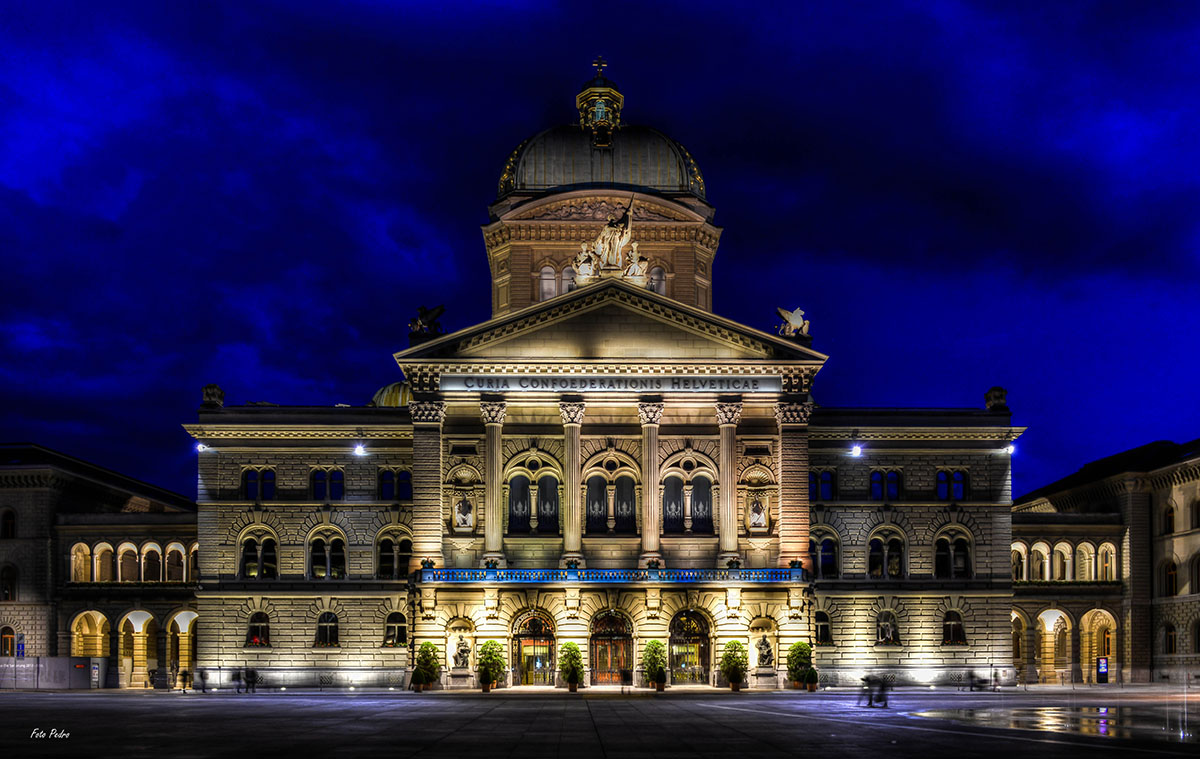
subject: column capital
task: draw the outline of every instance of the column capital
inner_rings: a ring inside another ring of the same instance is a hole
[[[586,404],[583,402],[559,402],[559,408],[563,425],[573,424],[580,426],[583,422]]]
[[[481,418],[485,425],[498,424],[503,424],[506,416],[507,403],[504,401],[486,401],[480,403],[481,414]]]
[[[664,411],[665,405],[659,401],[654,403],[638,403],[638,410],[640,421],[643,426],[654,425],[659,424]]]
[[[436,424],[440,425],[444,422],[446,405],[443,401],[412,401],[408,406],[412,420],[414,424]]]
[[[808,402],[804,403],[778,403],[775,407],[776,420],[780,426],[789,425],[807,425],[815,404]]]
[[[739,401],[737,402],[725,402],[717,403],[715,407],[717,419],[719,426],[734,425],[738,425],[743,408],[743,403]]]

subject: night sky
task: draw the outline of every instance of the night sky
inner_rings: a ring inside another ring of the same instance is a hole
[[[750,8],[733,3],[529,5],[367,2],[64,4],[40,0],[0,4],[0,239],[6,284],[0,304],[2,439],[43,444],[194,497],[196,453],[180,425],[194,420],[204,383],[220,383],[229,403],[362,404],[399,373],[391,354],[407,346],[407,322],[419,304],[446,303],[445,327],[462,328],[490,316],[488,267],[480,231],[504,161],[517,142],[546,127],[575,120],[574,99],[599,53],[626,98],[624,121],[655,126],[683,143],[701,166],[723,235],[715,266],[714,307],[718,314],[773,331],[777,306],[806,310],[817,349],[831,356],[814,389],[823,405],[981,407],[987,387],[1005,385],[1016,424],[1031,428],[1018,444],[1013,490],[1019,494],[1074,471],[1086,461],[1156,439],[1200,437],[1200,288],[1200,5],[1193,3],[816,3]]]

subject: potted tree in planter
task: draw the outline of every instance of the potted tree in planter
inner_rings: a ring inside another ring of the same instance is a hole
[[[738,641],[730,641],[726,645],[720,661],[720,670],[724,677],[729,681],[731,690],[735,692],[739,691],[749,666],[748,654],[745,646]]]
[[[434,643],[427,641],[420,646],[416,659],[416,670],[421,673],[421,680],[422,690],[429,690],[432,684],[437,681],[440,668],[440,661],[437,647]]]
[[[665,690],[666,671],[667,663],[666,649],[663,643],[657,640],[651,640],[646,645],[643,651],[642,660],[643,671],[647,680],[657,691],[661,692]]]
[[[803,682],[806,671],[811,668],[812,660],[812,649],[810,645],[804,642],[796,642],[789,647],[787,658],[787,666],[788,676],[795,689],[800,689]]]
[[[816,669],[810,666],[804,673],[803,681],[805,684],[809,692],[816,692],[819,682],[819,675]]]
[[[493,684],[498,678],[505,668],[505,661],[501,644],[494,640],[488,640],[481,646],[477,660],[477,670],[481,683],[482,691],[486,693],[490,691]]]
[[[560,673],[563,679],[567,682],[570,692],[576,692],[579,684],[583,677],[584,671],[582,656],[581,652],[577,644],[573,642],[567,642],[561,647],[559,655]]]
[[[426,677],[424,671],[419,668],[414,668],[411,675],[410,682],[410,686],[414,692],[422,692]]]

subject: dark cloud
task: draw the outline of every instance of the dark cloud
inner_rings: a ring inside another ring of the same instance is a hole
[[[361,403],[398,373],[390,354],[405,345],[406,322],[418,304],[447,303],[447,326],[462,327],[488,316],[487,266],[479,231],[504,158],[529,133],[574,119],[573,97],[598,52],[627,96],[626,119],[659,127],[684,143],[702,166],[724,235],[717,263],[716,308],[725,315],[770,329],[775,304],[809,311],[819,348],[832,356],[817,385],[819,401],[847,405],[978,405],[990,384],[1007,384],[1018,423],[1031,425],[1017,471],[1017,491],[1030,489],[1092,458],[1156,438],[1193,439],[1200,422],[1189,384],[1199,361],[1185,339],[1197,333],[1197,116],[1198,10],[1188,5],[1065,3],[800,4],[758,8],[715,3],[574,5],[333,3],[119,4],[29,2],[0,7],[0,239],[8,288],[0,304],[5,437],[42,442],[187,493],[195,468],[179,424],[192,418],[202,384],[219,381],[233,402]]]

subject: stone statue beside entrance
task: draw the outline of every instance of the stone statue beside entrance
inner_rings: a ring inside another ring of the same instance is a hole
[[[769,667],[774,665],[774,658],[772,646],[766,635],[763,635],[757,645],[758,657],[758,667]]]
[[[470,659],[471,645],[465,639],[463,635],[459,635],[454,658],[454,668],[469,668],[470,664],[469,659]]]

